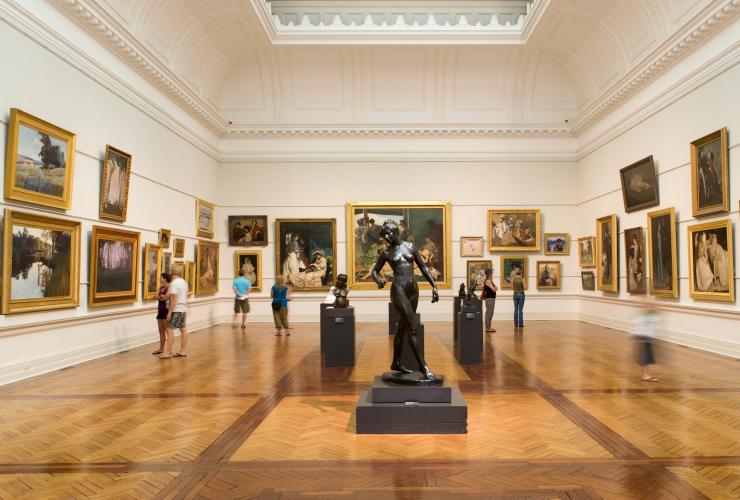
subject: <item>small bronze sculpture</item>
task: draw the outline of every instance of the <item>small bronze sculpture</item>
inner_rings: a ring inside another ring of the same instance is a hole
[[[401,364],[401,358],[402,350],[407,339],[419,367],[421,378],[412,380],[404,379],[405,383],[442,383],[441,379],[433,374],[420,354],[418,347],[416,313],[419,296],[419,290],[414,273],[414,263],[418,268],[424,277],[432,287],[432,303],[438,302],[439,296],[435,281],[413,243],[400,240],[399,227],[395,221],[389,219],[384,222],[379,235],[388,243],[388,247],[381,252],[372,273],[373,278],[379,288],[384,288],[386,283],[379,275],[383,267],[388,262],[393,272],[393,280],[391,288],[391,301],[398,314],[398,325],[394,340],[394,349],[391,370],[404,374],[410,374],[414,372]]]
[[[461,283],[458,294],[458,297],[463,298],[464,298],[467,296],[465,288],[465,283]]]
[[[335,308],[345,308],[349,307],[349,302],[347,297],[349,291],[347,287],[347,280],[348,278],[346,274],[339,274],[337,277],[336,283],[332,290],[335,300],[332,306]]]
[[[477,284],[475,280],[471,280],[471,285],[469,286],[467,294],[465,300],[465,304],[467,307],[471,306],[471,305],[473,301],[478,299],[477,295],[475,293],[476,287],[477,289]]]

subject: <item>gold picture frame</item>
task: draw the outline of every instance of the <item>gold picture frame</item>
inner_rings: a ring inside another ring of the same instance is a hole
[[[483,289],[485,278],[485,269],[493,268],[492,260],[487,260],[466,260],[466,286],[469,287],[473,278],[475,278],[478,292],[481,293]],[[482,270],[484,274],[480,274]]]
[[[528,289],[528,255],[520,255],[510,256],[502,255],[500,258],[500,288],[503,289],[512,290],[513,286],[511,281],[513,269],[517,267],[521,268],[522,277],[524,284],[524,290]]]
[[[646,273],[647,265],[647,256],[645,240],[645,232],[642,226],[624,230],[625,268],[625,287],[627,292],[631,294],[646,294],[648,281]]]
[[[79,222],[42,216],[9,209],[5,209],[3,225],[3,253],[2,274],[3,278],[2,299],[2,314],[24,313],[77,307],[79,303],[79,287],[81,226]],[[19,228],[17,233],[13,228]]]
[[[560,261],[550,260],[536,261],[536,288],[539,290],[559,290],[562,286],[562,269]]]
[[[171,273],[171,268],[173,261],[173,254],[170,252],[162,252],[161,269],[161,273]]]
[[[161,228],[158,233],[158,245],[163,249],[170,249],[171,235],[171,230]]]
[[[679,298],[678,281],[676,214],[674,207],[665,209],[659,210],[648,213],[648,280],[650,294],[661,297]]]
[[[174,258],[184,258],[185,252],[185,239],[181,238],[175,238],[173,242],[173,250]]]
[[[483,257],[485,245],[484,238],[481,236],[460,236],[460,257]]]
[[[251,292],[260,292],[262,289],[262,256],[260,251],[234,251],[234,274],[235,278],[238,277],[238,273],[241,266],[248,260],[254,268],[253,270],[255,275],[253,281],[248,274],[250,273],[249,268],[245,269],[245,277],[251,282]]]
[[[578,238],[578,251],[579,267],[584,268],[592,268],[596,267],[595,256],[596,242],[594,236],[590,236],[588,237],[584,237]]]
[[[218,292],[219,284],[219,243],[201,240],[197,240],[196,245],[195,278],[195,295],[213,294]]]
[[[595,283],[596,279],[594,271],[581,271],[581,277],[582,289],[585,291],[595,291]]]
[[[127,217],[127,209],[132,159],[131,155],[109,145],[106,145],[105,157],[103,161],[103,169],[101,177],[101,191],[99,209],[99,218],[119,222],[125,222]]]
[[[90,259],[88,307],[96,307],[136,302],[138,297],[140,241],[140,233],[102,226],[93,226],[90,245]],[[107,263],[107,255],[117,255]]]
[[[698,300],[707,300],[727,302],[734,302],[735,298],[734,283],[735,279],[734,272],[733,228],[731,219],[723,219],[715,221],[688,226],[687,231],[687,237],[689,249],[689,280],[691,297]]]
[[[544,255],[568,256],[570,253],[570,247],[571,239],[569,233],[544,233]]]
[[[215,205],[204,200],[196,198],[196,209],[195,220],[197,237],[213,239],[215,230]]]
[[[187,277],[184,277],[188,285],[188,295],[192,297],[195,293],[196,283],[196,265],[194,261],[187,261],[186,263],[185,272]]]
[[[598,276],[597,288],[602,291],[611,292],[619,292],[618,257],[618,233],[617,218],[616,214],[611,214],[597,219],[596,228],[596,252],[595,257],[597,265],[597,278]]]
[[[539,252],[541,248],[542,235],[541,230],[541,211],[537,209],[488,209],[488,223],[487,232],[490,252]],[[517,229],[523,225],[525,229]],[[534,224],[534,234],[531,233]]]
[[[730,203],[729,167],[728,136],[727,128],[723,128],[690,143],[691,164],[692,214],[696,217],[728,212]],[[716,161],[720,161],[719,172],[716,171]]]
[[[161,246],[148,243],[146,242],[144,251],[143,268],[143,291],[142,296],[143,300],[153,300],[157,298],[159,286],[159,277],[161,273],[162,253]]]
[[[374,235],[366,238],[365,249],[363,245],[361,219],[367,226],[370,220],[377,219],[373,229],[377,235],[385,219],[395,219],[399,224],[401,239],[413,242],[423,259],[431,259],[432,265],[430,271],[435,278],[437,289],[450,289],[452,285],[452,246],[451,201],[413,201],[383,202],[371,201],[369,202],[348,202],[346,207],[347,249],[347,272],[349,286],[354,289],[371,290],[379,290],[369,274],[376,262],[378,245]],[[416,275],[419,289],[429,290],[432,286],[420,275]],[[390,271],[390,266],[385,266],[383,272]],[[430,240],[424,243],[423,239]]]
[[[276,275],[284,275],[289,285],[296,291],[320,291],[329,290],[336,279],[337,269],[336,218],[288,218],[275,220]],[[319,269],[316,271],[308,271],[312,265]],[[308,243],[314,246],[308,248]]]

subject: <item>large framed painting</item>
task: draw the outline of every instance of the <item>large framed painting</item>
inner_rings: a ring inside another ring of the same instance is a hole
[[[501,282],[500,289],[513,289],[513,278],[516,272],[520,273],[524,281],[524,288],[528,289],[528,257],[524,256],[501,256],[500,260]]]
[[[476,237],[462,236],[460,240],[460,257],[482,257],[484,253],[484,238],[481,236]]]
[[[466,286],[470,286],[475,281],[477,289],[480,293],[483,289],[485,278],[485,269],[493,269],[492,260],[468,260],[466,263],[467,270],[466,277]]]
[[[512,209],[494,210],[488,210],[488,232],[489,248],[491,252],[529,251],[540,252],[541,244],[541,227],[540,223],[541,217],[540,210],[536,209],[518,210]]]
[[[536,285],[538,290],[545,289],[543,290],[561,289],[561,261],[537,261],[537,280]]]
[[[79,222],[53,218],[6,209],[4,213],[3,242],[3,267],[2,314],[9,314],[31,312],[75,307],[79,305],[79,282],[81,229]]]
[[[582,285],[582,289],[585,291],[595,291],[595,275],[593,271],[582,271],[581,273]]]
[[[200,199],[196,199],[196,233],[198,237],[213,239],[214,236],[215,218],[215,206],[211,203]]]
[[[641,226],[624,230],[626,267],[626,283],[627,291],[632,294],[645,294],[647,282],[646,269],[646,258],[647,254],[645,240],[644,230]]]
[[[438,288],[449,289],[452,285],[451,214],[451,203],[446,201],[430,202],[351,202],[347,204],[347,220],[348,275],[350,287],[361,289],[378,290],[372,279],[371,273],[379,254],[385,247],[386,243],[380,237],[380,230],[385,220],[393,220],[399,225],[401,240],[413,243],[434,278]],[[419,270],[415,266],[415,275],[421,289],[431,289]],[[380,271],[387,281],[392,281],[392,272],[388,264]]]
[[[730,204],[728,138],[727,129],[723,128],[692,142],[690,147],[692,180],[692,208],[694,217],[727,212]]]
[[[657,179],[652,155],[636,162],[620,170],[620,175],[622,190],[625,212],[629,213],[639,210],[655,206],[659,204],[659,199]]]
[[[275,224],[276,246],[276,275],[284,275],[288,283],[297,291],[329,290],[336,278],[336,219],[277,219]]]
[[[171,230],[160,228],[158,235],[158,245],[163,249],[170,249],[171,234]]]
[[[678,298],[677,248],[676,217],[674,208],[669,208],[648,213],[648,239],[649,287],[652,294],[657,296]]]
[[[12,107],[8,127],[4,194],[6,199],[32,203],[56,208],[67,209],[71,207],[73,171],[75,148],[75,134],[58,127],[18,109]]]
[[[595,237],[591,236],[589,237],[583,237],[578,239],[579,261],[579,266],[583,268],[591,268],[595,267]]]
[[[147,243],[144,250],[144,264],[143,271],[144,275],[143,282],[143,300],[151,300],[156,299],[159,287],[159,278],[161,271],[162,250],[160,246]]]
[[[179,238],[175,238],[173,244],[174,258],[184,258],[185,250],[185,239]]]
[[[690,276],[690,296],[695,299],[733,302],[735,298],[734,289],[734,274],[732,221],[727,219],[689,226],[687,230],[689,250]]]
[[[252,284],[251,292],[259,292],[262,288],[262,275],[261,252],[257,251],[236,251],[234,255],[234,276],[237,277],[240,270],[244,270],[244,277]]]
[[[99,210],[99,218],[120,222],[126,222],[128,197],[131,169],[131,155],[126,153],[107,144],[101,179],[101,194]]]
[[[213,242],[199,240],[196,244],[195,279],[195,295],[212,294],[218,292],[219,268],[219,243]]]
[[[136,302],[138,293],[138,282],[140,242],[140,233],[100,226],[93,226],[90,247],[90,279],[88,301],[89,306],[93,307]]]
[[[266,246],[268,242],[267,219],[267,215],[237,215],[228,217],[229,246]]]
[[[567,233],[545,233],[544,238],[545,246],[544,255],[561,255],[565,256],[569,255],[570,243],[570,235]]]
[[[596,253],[598,284],[597,288],[602,291],[614,292],[618,292],[619,288],[618,263],[618,251],[617,242],[618,238],[617,225],[617,216],[614,214],[597,219],[596,230]]]

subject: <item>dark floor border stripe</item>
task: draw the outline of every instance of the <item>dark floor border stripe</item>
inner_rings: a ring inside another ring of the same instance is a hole
[[[231,398],[260,397],[265,393],[257,392],[242,393],[236,392],[226,392],[220,393],[145,393],[139,394],[133,393],[129,394],[125,393],[76,394],[62,395],[63,394],[45,395],[34,395],[20,394],[16,395],[8,394],[4,394],[0,395],[0,400],[65,400],[80,399],[84,400],[109,399],[167,399],[190,398]]]

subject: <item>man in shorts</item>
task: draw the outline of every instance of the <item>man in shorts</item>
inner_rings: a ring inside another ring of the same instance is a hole
[[[188,333],[186,329],[186,322],[188,291],[188,284],[181,276],[182,271],[180,266],[174,265],[171,270],[171,276],[172,280],[168,289],[169,307],[167,317],[167,327],[166,331],[167,335],[166,344],[164,351],[159,357],[161,359],[166,359],[174,357],[187,357]],[[175,329],[179,329],[181,334],[181,347],[179,351],[172,355],[172,349],[174,342]]]
[[[245,278],[245,273],[244,269],[240,269],[238,273],[238,277],[233,281],[232,288],[235,295],[234,306],[234,315],[232,323],[232,326],[236,326],[237,315],[241,312],[242,316],[241,323],[241,328],[243,331],[246,327],[246,321],[250,308],[248,297],[249,292],[252,285],[249,280]]]

